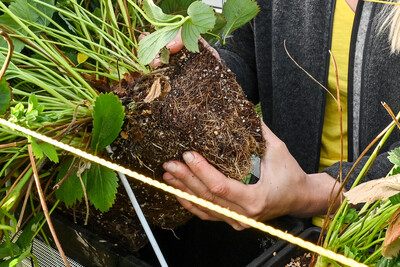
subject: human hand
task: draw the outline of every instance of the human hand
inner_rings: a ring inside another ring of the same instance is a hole
[[[266,153],[261,160],[261,178],[256,184],[244,184],[236,180],[229,179],[211,165],[199,154],[195,152],[184,152],[183,157],[186,164],[178,161],[167,162],[163,166],[166,172],[163,177],[166,182],[179,189],[256,220],[263,221],[284,215],[291,215],[304,217],[324,213],[328,207],[329,203],[328,198],[335,183],[334,179],[326,174],[319,174],[307,175],[301,168],[289,152],[284,143],[272,133],[268,127],[263,124],[263,134],[267,144]],[[192,213],[204,220],[222,220],[230,224],[233,228],[240,230],[248,227],[248,226],[185,200],[178,197],[179,202]]]
[[[180,30],[177,36],[170,42],[165,47],[169,49],[171,54],[174,54],[179,52],[184,46],[184,44],[181,35],[181,30]],[[220,56],[218,52],[202,37],[200,35],[199,40],[199,41],[204,47],[204,48],[210,51],[214,57],[215,57],[219,60],[220,60]]]
[[[180,29],[179,32],[175,38],[166,45],[166,48],[169,49],[170,53],[171,54],[175,54],[181,50],[184,46],[181,36],[181,30],[183,29]],[[153,68],[157,68],[162,65],[160,57],[160,53],[158,53],[151,63],[150,63]],[[138,38],[139,42],[146,36],[150,34],[149,32],[144,32],[140,34]]]
[[[183,50],[184,44],[181,35],[181,33],[182,29],[180,29],[176,37],[166,45],[166,47],[170,52],[171,55],[178,53],[182,48]],[[200,43],[207,49],[219,60],[220,60],[220,58],[219,54],[205,39],[200,36],[199,39]],[[160,58],[160,54],[156,54],[158,55],[152,60],[151,64],[153,68],[157,68],[162,65]],[[139,41],[145,37],[145,36],[151,34],[147,32],[143,32],[145,33],[140,34],[138,40],[139,38]]]

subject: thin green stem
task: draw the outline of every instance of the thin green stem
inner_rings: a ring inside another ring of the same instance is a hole
[[[382,138],[376,147],[366,163],[360,172],[356,179],[351,188],[354,188],[360,181],[364,176],[367,171],[368,170],[378,154],[381,148],[396,126],[396,124],[393,124],[388,130]],[[332,235],[333,229],[336,229],[336,224],[338,221],[339,217],[346,208],[348,204],[347,200],[345,199],[342,204],[339,208],[332,222],[331,221],[331,226],[328,230],[324,244],[324,247],[329,247],[329,243],[333,241]]]
[[[59,62],[69,73],[82,83],[82,85],[88,89],[92,94],[94,99],[96,97],[97,93],[91,87],[79,74],[74,71],[68,62],[66,62],[64,58],[59,55],[50,47],[45,44],[42,39],[37,36],[34,32],[32,32],[30,28],[26,25],[27,23],[26,21],[24,22],[18,17],[10,10],[7,8],[3,2],[0,2],[0,8],[1,6],[3,12],[7,14],[24,30],[40,45],[40,47],[44,49],[49,55],[51,57],[55,60]]]
[[[157,27],[172,26],[170,27],[177,26],[182,26],[186,21],[190,19],[190,17],[184,17],[181,15],[176,15],[172,18],[167,20],[164,22],[160,22],[154,21],[148,17],[145,13],[134,1],[130,0],[128,0],[128,1],[149,23]],[[178,19],[179,19],[179,21],[174,23],[170,22],[175,20]]]

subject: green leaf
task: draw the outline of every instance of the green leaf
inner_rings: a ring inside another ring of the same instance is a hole
[[[34,2],[30,1],[30,5],[31,4],[36,7],[39,11],[46,15],[47,17],[52,18],[53,15],[55,10],[54,8],[49,7],[37,2]],[[44,17],[45,16],[39,14],[38,18],[36,21],[38,24],[46,26],[50,24],[50,21]],[[52,6],[55,6],[55,0],[41,0],[42,3],[46,3]],[[36,10],[35,13],[37,13]]]
[[[376,267],[400,267],[400,258],[396,258],[390,259],[383,257],[377,262]]]
[[[53,13],[54,13],[54,9],[46,6],[40,3],[35,2],[26,0],[16,0],[15,2],[9,5],[9,10],[16,16],[25,20],[29,22],[36,23],[43,25],[48,25],[49,21],[44,18],[40,13],[33,9],[30,5],[31,5],[37,9],[42,13],[48,16],[48,17],[52,17]],[[46,3],[50,5],[55,6],[55,0],[41,0],[41,2]]]
[[[161,29],[156,31],[149,35],[144,37],[139,43],[138,56],[140,61],[143,65],[147,65],[151,63],[151,62],[156,56],[163,47],[176,37],[179,31],[179,27],[175,26],[171,27],[165,27]]]
[[[161,2],[160,6],[163,11],[164,12],[168,14],[180,14],[184,16],[188,15],[187,14],[187,10],[190,5],[191,4],[198,0],[165,0]]]
[[[391,162],[396,165],[400,167],[400,147],[394,149],[387,154],[389,154],[388,158],[390,161]]]
[[[387,176],[392,176],[398,174],[400,174],[400,167],[396,165],[394,166],[396,167],[392,168],[392,169],[388,174]]]
[[[155,5],[153,1],[151,0],[144,0],[143,3],[143,9],[148,17],[152,20],[158,22],[170,22],[174,20],[175,18],[179,19],[176,16],[172,15],[165,14],[161,8]]]
[[[102,93],[97,97],[95,101],[93,119],[94,117],[93,126],[93,133],[91,147],[94,152],[95,153],[104,148],[113,142],[120,132],[123,124],[125,114],[124,113],[124,109],[121,102],[118,97],[111,93],[107,94]]]
[[[357,213],[356,209],[349,209],[345,215],[344,215],[343,219],[343,223],[350,223],[354,222],[358,220],[358,211]]]
[[[199,28],[200,32],[203,33],[213,28],[215,24],[216,18],[215,19],[213,8],[204,3],[200,1],[196,1],[189,6],[188,10],[188,14],[191,18],[192,22],[195,26]]]
[[[44,142],[42,143],[38,143],[38,144],[40,148],[43,152],[49,159],[51,161],[55,163],[58,163],[59,161],[58,155],[56,150],[54,146],[48,143]]]
[[[252,174],[250,173],[246,175],[241,181],[241,182],[245,184],[249,184],[251,180]]]
[[[13,76],[11,76],[11,72],[13,72],[15,76],[15,72],[19,72],[19,70],[11,61],[8,66],[7,70],[5,74],[5,78],[7,79],[10,77],[10,75],[12,79]],[[0,54],[0,66],[3,66],[5,62],[6,58],[6,56],[1,53]],[[4,39],[0,37],[0,40],[4,40]],[[7,51],[8,51],[8,47],[7,45],[4,47],[7,47]],[[15,49],[14,50],[15,52]]]
[[[170,54],[170,50],[166,48],[162,48],[164,49],[161,49],[160,54],[160,59],[161,63],[165,64],[169,64]]]
[[[11,113],[10,119],[8,119],[12,122],[16,123],[24,118],[25,108],[23,104],[22,103],[18,103],[15,107],[11,107],[10,109]]]
[[[344,255],[349,258],[354,259],[356,259],[359,253],[360,252],[356,249],[358,248],[347,246],[347,244],[344,248]]]
[[[8,27],[13,28],[9,25],[15,24],[14,28],[15,27],[19,27],[12,19],[12,18],[7,15],[9,14],[5,14],[2,16],[0,16],[0,24],[5,25]],[[18,39],[11,37],[14,47],[14,53],[17,52],[21,52],[25,46],[25,43],[24,43]],[[9,47],[9,46],[5,39],[1,37],[0,38],[0,47],[2,47],[8,49]]]
[[[219,36],[225,26],[226,26],[227,22],[225,18],[222,14],[218,13],[215,13],[216,21],[214,27],[211,32],[214,35],[206,34],[205,33],[202,37],[207,41],[211,43],[216,43],[219,39],[215,36],[213,35]]]
[[[28,2],[29,4],[28,0],[16,0],[15,2],[10,4],[8,8],[14,15],[27,21],[32,22],[36,22],[39,17],[39,14],[29,7]]]
[[[44,25],[46,26],[50,23],[46,18],[39,13],[34,10],[30,5],[34,6],[36,8],[41,12],[51,18],[54,13],[54,9],[43,5],[43,4],[26,0],[16,0],[8,6],[9,10],[16,16],[34,24]],[[28,34],[22,28],[9,14],[5,13],[0,16],[0,24],[7,25],[7,28],[15,32],[25,35]],[[21,52],[25,45],[23,42],[18,39],[12,37],[15,52]],[[0,47],[8,47],[8,45],[4,39],[0,37]],[[42,2],[55,6],[55,0],[42,0]],[[38,29],[33,29],[36,31]]]
[[[53,145],[49,144],[50,143],[43,142],[39,143],[32,139],[31,142],[32,151],[36,158],[41,159],[45,154],[52,162],[57,163],[59,162],[59,160],[57,152]]]
[[[44,156],[44,154],[42,150],[36,141],[33,140],[33,137],[30,141],[31,146],[32,150],[32,151],[34,155],[37,159],[42,159]]]
[[[106,212],[113,204],[115,200],[117,191],[118,183],[117,184],[118,179],[115,172],[103,166],[93,163],[92,164],[89,170],[87,170],[87,191],[88,197],[91,203],[98,209],[102,212]]]
[[[238,28],[244,25],[252,19],[258,14],[259,10],[258,4],[253,0],[227,0],[223,7],[222,14],[226,19],[227,23],[222,32],[222,38],[225,40],[228,35]]]
[[[391,200],[392,205],[396,205],[396,204],[400,203],[400,193],[397,194],[390,197],[389,198],[390,202]]]
[[[0,259],[2,259],[10,257],[16,253],[15,250],[18,249],[19,249],[18,246],[12,243],[11,244],[12,250],[9,248],[4,246],[0,247]],[[2,265],[5,266],[9,266],[7,265]],[[2,266],[0,263],[0,267]],[[3,244],[5,244],[4,242]]]
[[[31,243],[28,248],[27,248],[17,257],[12,259],[14,260],[10,261],[8,266],[11,267],[18,266],[19,262],[20,263],[31,254],[31,250],[32,250],[33,243]]]
[[[8,244],[5,242],[4,241],[1,245],[0,250],[0,259],[4,260],[4,258],[8,258],[14,255],[14,256],[19,254],[21,253],[20,249],[17,244],[13,243]],[[5,266],[9,267],[8,262],[6,265],[5,262],[1,262],[0,265],[0,267]],[[10,261],[16,258],[16,257],[9,260]]]
[[[87,61],[88,58],[89,60],[89,56],[85,54],[81,53],[78,53],[77,56],[77,61],[79,65]]]
[[[31,94],[30,95],[28,101],[28,107],[27,112],[29,112],[35,109],[36,109],[37,106],[38,108],[39,103],[38,105],[38,100],[35,94],[33,93]]]
[[[84,194],[81,181],[77,175],[77,171],[75,169],[70,176],[62,184],[56,191],[56,196],[60,201],[64,202],[67,207],[73,206],[76,202],[81,200],[83,198]],[[70,169],[73,168],[72,163],[73,159],[71,158],[66,161],[61,165],[60,170],[57,176],[56,181],[57,183],[61,181],[65,176]],[[86,178],[86,171],[82,173],[82,179],[85,184]]]
[[[199,51],[198,45],[198,41],[200,34],[204,33],[213,29],[215,24],[216,18],[214,14],[213,8],[199,1],[196,1],[189,6],[188,10],[188,14],[191,18],[185,22],[182,27],[182,39],[185,46],[189,51],[195,52]]]
[[[16,242],[17,246],[18,245],[21,250],[26,250],[31,245],[32,241],[34,238],[38,228],[44,216],[43,212],[39,213],[32,219],[29,222],[24,228],[21,234],[18,238]]]
[[[3,78],[4,79],[0,80],[0,115],[3,115],[8,109],[10,105],[11,97],[11,90],[7,81]]]

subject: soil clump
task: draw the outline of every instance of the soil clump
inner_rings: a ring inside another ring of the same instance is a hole
[[[114,87],[114,92],[120,97],[126,109],[126,119],[120,136],[113,144],[114,160],[120,164],[153,178],[162,181],[163,170],[162,164],[170,160],[182,160],[182,154],[186,151],[196,151],[203,155],[210,163],[227,176],[233,179],[242,180],[251,170],[251,154],[263,155],[264,143],[262,136],[260,117],[256,112],[252,103],[247,100],[243,91],[235,79],[235,75],[207,49],[203,48],[200,42],[201,53],[191,53],[184,49],[171,57],[169,65],[150,74],[138,77],[134,76],[128,76]],[[174,197],[144,185],[134,182],[138,194],[139,202],[142,203],[145,214],[150,215],[150,219],[154,224],[164,228],[173,228],[185,222],[189,217],[176,201]],[[166,204],[176,202],[172,205]]]
[[[261,120],[252,103],[247,100],[233,73],[208,50],[200,44],[200,53],[191,53],[184,49],[170,57],[170,64],[145,75],[133,74],[127,75],[118,83],[113,85],[111,89],[121,100],[125,108],[126,118],[120,135],[112,145],[114,162],[144,175],[162,181],[163,170],[162,163],[171,160],[181,160],[184,151],[197,151],[221,172],[232,179],[241,180],[249,173],[251,166],[251,155],[262,155],[264,151],[264,142],[261,127]],[[92,208],[91,221],[88,227],[96,233],[113,242],[117,242],[128,250],[136,250],[147,243],[141,226],[138,221],[125,191],[121,185],[118,190],[118,194],[116,202],[109,212],[102,214]],[[130,183],[148,221],[153,225],[166,229],[172,229],[187,222],[193,216],[181,206],[174,196],[132,179]],[[80,203],[81,208],[80,217],[84,218],[84,204]]]
[[[290,263],[284,266],[286,267],[306,267],[310,266],[312,260],[312,256],[313,257],[311,253],[306,253],[301,256],[297,257],[294,259],[292,258]]]

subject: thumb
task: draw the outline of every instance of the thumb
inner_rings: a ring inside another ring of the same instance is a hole
[[[184,44],[181,36],[181,32],[182,28],[181,27],[176,37],[166,45],[166,48],[169,49],[170,53],[173,54],[174,54],[180,51],[184,46]]]

